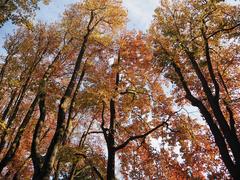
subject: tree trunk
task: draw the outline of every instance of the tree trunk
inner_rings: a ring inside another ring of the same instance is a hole
[[[21,104],[25,96],[30,82],[32,77],[32,75],[35,70],[37,66],[40,62],[42,60],[42,56],[40,56],[32,66],[31,66],[27,75],[27,78],[19,93],[19,94],[14,107],[13,108],[12,112],[9,116],[7,123],[6,129],[4,131],[1,136],[0,148],[0,152],[2,151],[5,145],[7,138],[7,130],[11,127],[13,122],[15,119],[17,115]]]
[[[108,149],[108,153],[107,168],[107,180],[114,180],[115,178],[115,151],[113,146],[109,146]]]
[[[93,20],[93,15],[92,13],[88,26],[88,31],[84,37],[83,40],[81,48],[76,62],[72,76],[64,95],[63,96],[60,102],[59,106],[57,122],[57,127],[54,135],[47,151],[41,171],[40,179],[47,180],[52,172],[53,166],[57,156],[57,153],[61,145],[61,140],[63,140],[64,134],[66,130],[67,125],[66,114],[70,104],[71,100],[72,93],[73,93],[76,82],[78,75],[82,62],[83,57],[86,49],[86,45],[88,40],[89,34],[90,36],[91,31],[89,28]]]
[[[230,155],[225,139],[226,134],[220,130],[218,126],[216,124],[211,114],[202,102],[193,96],[189,88],[188,87],[187,83],[184,78],[180,68],[179,69],[178,65],[173,62],[172,63],[173,68],[174,66],[175,71],[179,77],[180,80],[183,86],[183,88],[186,94],[186,98],[190,101],[193,106],[198,107],[201,113],[209,126],[212,133],[214,137],[215,142],[219,150],[222,159],[231,176],[235,179],[239,179],[240,175],[240,173],[238,163],[240,163],[236,161],[236,163],[233,161]],[[215,118],[219,117],[219,115],[216,117],[217,109],[218,108],[213,108]],[[208,94],[206,94],[210,97],[212,95]],[[212,106],[216,106],[213,103]],[[219,122],[219,119],[217,119],[217,122]],[[229,141],[226,142],[230,143]]]
[[[13,90],[15,91],[11,94],[11,96],[10,100],[7,106],[3,112],[2,115],[2,121],[5,121],[6,117],[7,117],[8,113],[12,106],[17,94],[17,90]]]
[[[11,145],[10,146],[9,150],[8,150],[6,155],[3,158],[0,163],[0,173],[6,165],[11,161],[15,154],[20,144],[20,141],[26,127],[31,118],[34,111],[36,105],[38,101],[38,96],[36,96],[31,105],[29,109],[20,126],[18,129],[17,133]]]
[[[106,137],[107,137],[106,143],[107,141],[108,152],[107,169],[107,180],[111,180],[115,179],[115,156],[116,152],[115,145],[115,131],[116,111],[115,102],[112,98],[110,101],[110,121],[109,132]],[[116,85],[115,90],[117,91],[120,79],[120,72],[118,72],[116,73],[115,84]],[[120,51],[118,54],[117,65],[120,65]]]

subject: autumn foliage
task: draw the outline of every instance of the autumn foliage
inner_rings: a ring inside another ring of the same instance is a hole
[[[0,74],[0,174],[2,179],[106,179],[111,180],[116,178],[123,179],[239,179],[240,175],[239,88],[240,80],[239,57],[240,7],[217,1],[193,0],[162,0],[155,12],[153,21],[147,33],[126,30],[127,12],[119,0],[84,0],[72,5],[65,10],[60,21],[52,24],[34,23],[30,26],[21,26],[12,34],[7,36],[3,47],[7,53],[1,55]],[[9,19],[5,17],[0,22],[0,26]],[[7,0],[5,5],[1,6],[1,12],[7,4]],[[33,11],[30,3],[29,11]]]

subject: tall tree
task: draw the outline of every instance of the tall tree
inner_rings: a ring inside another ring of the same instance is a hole
[[[69,7],[64,13],[60,21],[49,25],[37,23],[30,29],[22,26],[13,35],[9,35],[4,46],[8,53],[0,58],[3,62],[0,73],[0,141],[0,167],[2,179],[84,179],[113,179],[118,177],[119,173],[126,179],[182,179],[229,178],[226,168],[220,159],[218,146],[221,154],[229,156],[236,171],[238,157],[227,135],[219,115],[223,115],[225,121],[232,134],[239,135],[239,96],[239,44],[235,41],[239,33],[237,7],[228,6],[218,1],[175,1],[163,1],[160,9],[156,10],[156,15],[150,30],[150,35],[139,32],[122,31],[126,21],[127,14],[119,0],[84,0]],[[191,116],[189,102],[199,108],[207,123]],[[168,93],[168,83],[173,87],[173,91]],[[210,130],[206,127],[208,122]]]
[[[230,81],[226,81],[235,75],[239,76],[238,72],[232,68],[236,66],[239,62],[237,63],[239,46],[235,41],[238,35],[240,25],[239,6],[232,6],[225,3],[214,1],[195,1],[189,0],[172,2],[167,0],[162,2],[161,6],[156,11],[154,21],[151,28],[152,41],[155,54],[155,59],[161,66],[165,67],[165,77],[171,80],[176,86],[174,93],[179,99],[179,104],[187,103],[184,98],[194,106],[198,108],[201,114],[207,123],[211,131],[219,150],[222,159],[229,172],[234,179],[240,178],[240,144],[238,130],[238,123],[239,113],[238,107],[232,105],[236,97],[236,92],[240,90],[237,82],[233,87]],[[229,51],[228,58],[224,57],[225,51]]]
[[[64,94],[61,98],[59,106],[57,121],[57,127],[51,142],[44,158],[44,161],[41,168],[39,172],[35,172],[33,179],[48,179],[51,174],[61,142],[63,140],[64,132],[67,126],[67,122],[66,115],[71,103],[70,104],[73,94],[75,87],[76,89],[78,75],[87,47],[87,45],[92,34],[100,34],[108,31],[112,32],[116,29],[122,26],[125,20],[125,16],[126,14],[119,1],[110,0],[106,1],[105,0],[96,2],[91,0],[86,0],[81,3],[73,5],[65,14],[65,19],[62,21],[67,24],[67,28],[69,28],[70,33],[80,33],[81,42],[81,46],[74,68],[73,72],[66,88]],[[75,27],[75,29],[70,29]]]
[[[168,124],[173,114],[171,107],[170,99],[167,98],[158,83],[159,74],[154,76],[151,66],[151,52],[143,34],[125,33],[113,48],[113,52],[105,56],[100,56],[96,62],[97,66],[92,65],[92,72],[86,78],[90,83],[89,87],[84,90],[86,90],[85,97],[94,102],[84,108],[100,109],[95,118],[98,122],[98,129],[89,132],[93,133],[102,134],[106,143],[107,151],[107,179],[115,179],[115,163],[118,152],[122,151],[125,147],[133,142],[140,142],[145,140],[149,135],[163,127],[167,127]]]

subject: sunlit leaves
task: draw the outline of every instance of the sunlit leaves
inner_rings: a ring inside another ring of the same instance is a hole
[[[49,1],[47,0],[24,0],[20,1],[16,0],[4,0],[0,2],[0,28],[6,21],[11,20],[13,23],[18,24],[22,24],[31,29],[32,25],[30,21],[32,16],[35,14],[35,10],[39,8],[39,3],[42,2],[47,5]]]

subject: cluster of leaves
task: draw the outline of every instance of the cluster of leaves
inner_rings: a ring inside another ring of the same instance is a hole
[[[41,2],[45,3],[43,4],[47,4],[50,2],[47,0],[21,0],[23,1],[15,0],[2,0],[0,3],[0,27],[4,25],[4,23],[10,20],[15,24],[23,24],[27,26],[27,27],[31,27],[31,22],[30,20],[33,15],[34,15],[35,11],[35,10],[39,8],[38,5]]]

